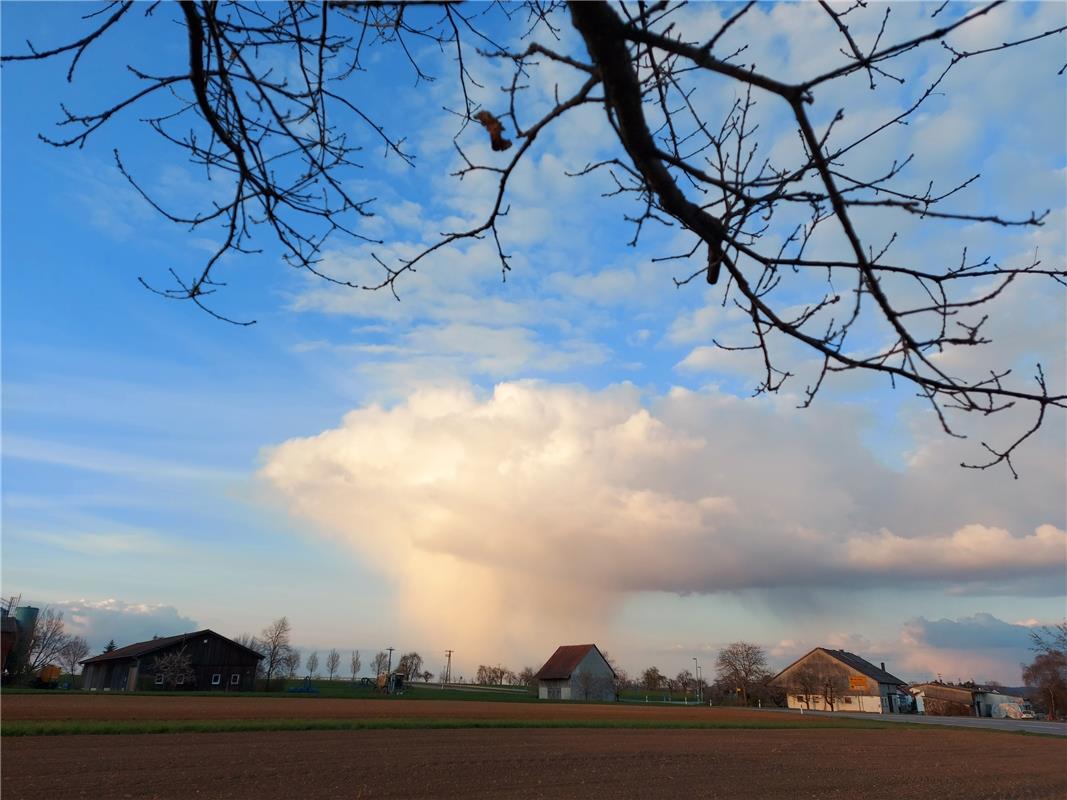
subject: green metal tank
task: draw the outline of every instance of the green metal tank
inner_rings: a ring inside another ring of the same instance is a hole
[[[16,608],[13,616],[19,625],[23,633],[28,632],[33,629],[39,614],[39,608],[30,606],[21,606]]]

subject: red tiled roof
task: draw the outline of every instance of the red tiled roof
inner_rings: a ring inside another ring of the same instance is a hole
[[[595,644],[582,644],[560,646],[538,672],[535,676],[538,680],[564,680],[569,679],[571,675],[591,649],[599,651]]]

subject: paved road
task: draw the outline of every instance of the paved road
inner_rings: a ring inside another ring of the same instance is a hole
[[[1040,720],[1022,720],[964,717],[948,717],[905,714],[879,714],[817,711],[804,711],[805,715],[848,717],[867,720],[880,720],[894,722],[1015,731],[1022,731],[1063,736],[1067,736],[1067,724],[1060,722],[1051,722]],[[797,714],[797,710],[767,709],[775,712]]]

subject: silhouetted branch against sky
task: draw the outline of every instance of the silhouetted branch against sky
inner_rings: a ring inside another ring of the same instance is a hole
[[[1005,261],[967,248],[974,231],[1040,228],[1048,210],[1001,208],[974,194],[981,175],[961,175],[952,184],[914,170],[915,153],[897,149],[893,133],[922,115],[958,64],[982,58],[992,71],[1004,52],[1065,34],[1066,25],[967,50],[966,32],[995,15],[1000,2],[938,9],[921,30],[891,33],[892,6],[820,4],[840,45],[838,53],[812,52],[804,70],[772,73],[749,61],[748,43],[735,38],[751,2],[701,28],[701,7],[665,2],[628,4],[532,2],[518,4],[406,3],[219,4],[187,0],[176,5],[113,3],[85,17],[86,34],[75,40],[3,54],[4,62],[70,58],[67,81],[78,81],[78,63],[92,48],[108,48],[111,31],[139,14],[155,18],[158,37],[182,37],[188,61],[176,71],[158,75],[154,65],[128,64],[138,89],[98,110],[62,107],[58,133],[41,137],[58,148],[81,147],[120,117],[139,120],[226,194],[191,213],[172,211],[143,184],[115,150],[116,167],[148,204],[172,223],[218,235],[215,250],[193,275],[170,270],[174,285],[143,284],[168,299],[187,300],[225,321],[250,324],[215,303],[223,256],[264,251],[252,234],[269,231],[287,264],[346,290],[386,290],[401,298],[405,277],[464,240],[490,240],[503,276],[512,268],[502,218],[523,216],[522,205],[511,206],[510,180],[523,160],[558,143],[545,133],[582,106],[604,110],[613,140],[600,143],[607,155],[567,172],[577,179],[606,181],[605,202],[629,201],[630,245],[642,246],[680,288],[697,281],[716,286],[723,306],[741,310],[750,323],[747,340],[712,342],[724,350],[752,350],[762,363],[757,393],[776,392],[796,374],[797,349],[820,364],[800,397],[807,406],[834,372],[863,371],[908,384],[933,408],[946,434],[956,436],[952,420],[957,411],[987,415],[1023,403],[1033,418],[1003,444],[981,444],[987,457],[967,466],[982,469],[1003,463],[1015,475],[1012,454],[1067,398],[1038,363],[1022,376],[1009,363],[957,370],[952,353],[989,344],[987,324],[1004,289],[1021,281],[1045,281],[1047,302],[1063,304],[1064,264],[1045,262],[1040,253]],[[387,252],[373,224],[375,201],[353,177],[379,152],[409,169],[417,169],[412,130],[382,121],[364,98],[367,79],[408,92],[451,80],[456,102],[439,110],[454,131],[456,193],[468,193],[477,215],[401,254]],[[364,282],[330,272],[323,257],[327,242],[346,239],[368,244],[379,279]],[[954,259],[904,244],[931,238],[959,240]],[[1062,64],[1034,62],[1033,75],[1054,75]],[[886,97],[877,114],[863,93]],[[652,228],[674,231],[668,249]],[[509,76],[497,86],[485,81],[485,74]]]

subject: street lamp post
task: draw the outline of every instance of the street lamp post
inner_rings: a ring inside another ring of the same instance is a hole
[[[695,668],[697,684],[697,699],[698,703],[702,703],[702,687],[700,679],[700,666],[697,657],[693,657]]]

